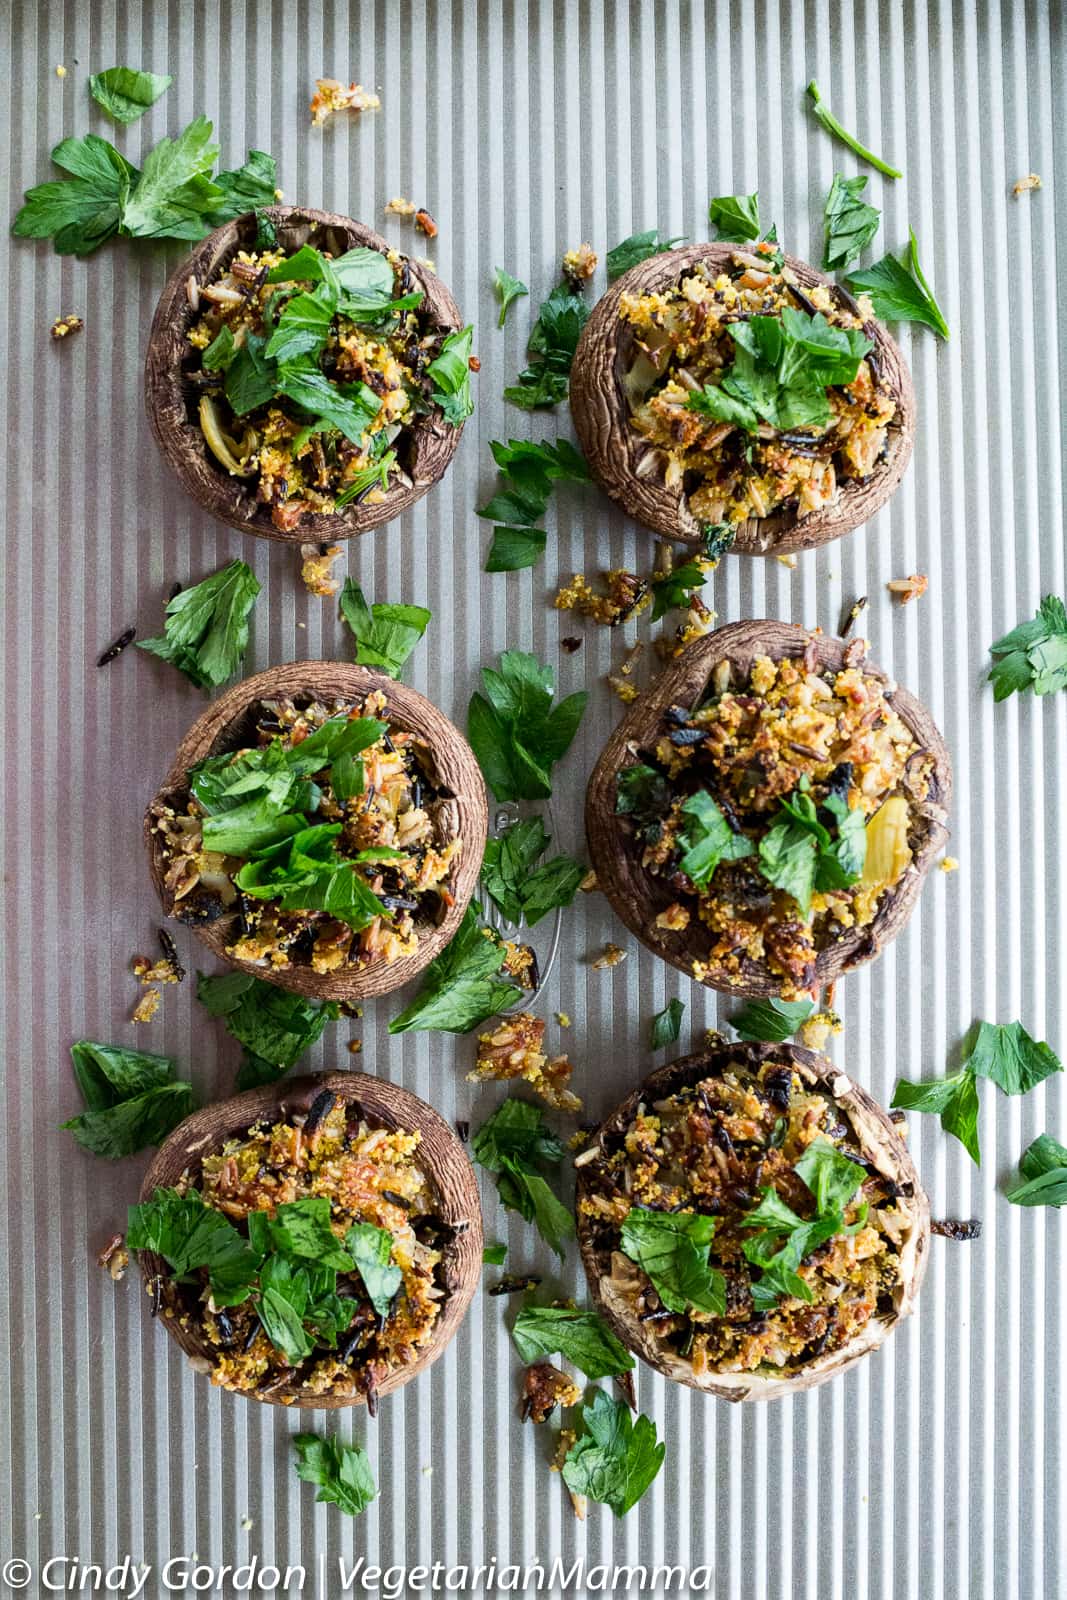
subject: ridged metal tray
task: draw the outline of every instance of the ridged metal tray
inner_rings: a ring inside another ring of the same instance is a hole
[[[489,529],[472,514],[494,484],[489,438],[572,436],[567,411],[530,418],[501,400],[562,250],[588,238],[600,252],[636,230],[705,237],[708,196],[753,190],[798,255],[820,257],[823,201],[833,173],[864,170],[811,121],[802,88],[816,74],[835,112],[906,169],[897,184],[872,173],[866,196],[885,213],[876,254],[916,233],[953,338],[902,328],[921,410],[914,460],[897,495],[868,527],[797,562],[725,560],[708,589],[721,620],[767,615],[832,628],[859,595],[878,662],[930,705],[951,746],[956,774],[952,876],[934,872],[908,931],[882,958],[841,985],[835,1059],[884,1102],[898,1077],[942,1073],[974,1016],[1022,1022],[1064,1052],[1067,696],[994,702],[984,681],[988,644],[1065,586],[1062,266],[1067,60],[1061,7],[924,0],[635,0],[154,3],[123,0],[43,7],[16,0],[5,11],[4,185],[11,217],[61,137],[97,131],[132,159],[203,111],[213,119],[227,167],[255,146],[277,154],[285,196],[378,224],[401,249],[426,245],[381,208],[398,193],[430,206],[441,232],[428,251],[477,331],[479,407],[446,480],[402,520],[347,547],[346,564],[371,598],[426,602],[435,617],[406,677],[462,723],[479,666],[513,645],[555,664],[562,693],[587,685],[591,707],[556,784],[554,844],[580,852],[583,783],[621,707],[603,680],[647,624],[610,632],[557,613],[549,603],[560,575],[651,564],[650,538],[590,489],[556,495],[545,561],[517,576],[483,574]],[[74,1037],[131,1040],[174,1056],[205,1097],[230,1087],[238,1050],[196,1004],[191,981],[167,992],[156,1022],[135,1031],[130,957],[155,948],[157,911],[139,841],[141,810],[203,699],[164,665],[132,650],[99,672],[94,657],[127,624],[156,634],[167,591],[241,555],[262,581],[247,668],[352,649],[333,605],[303,591],[294,554],[207,522],[166,473],[141,410],[141,365],[152,309],[181,246],[110,245],[84,263],[3,235],[4,556],[6,1061],[0,1209],[0,1556],[28,1559],[36,1595],[47,1556],[151,1563],[150,1596],[168,1557],[305,1565],[308,1583],[276,1592],[336,1599],[338,1555],[374,1564],[647,1563],[710,1569],[719,1600],[1038,1600],[1067,1593],[1067,1519],[1061,1342],[1067,1307],[1062,1216],[1009,1207],[1000,1191],[1024,1146],[1043,1129],[1067,1138],[1067,1096],[1058,1077],[1022,1100],[983,1095],[981,1171],[930,1117],[912,1117],[911,1140],[936,1214],[982,1218],[982,1239],[966,1246],[937,1239],[918,1313],[879,1356],[826,1389],[766,1408],[731,1408],[637,1373],[638,1401],[667,1439],[667,1464],[646,1500],[622,1523],[598,1506],[578,1525],[541,1430],[521,1426],[508,1301],[481,1295],[447,1357],[370,1421],[360,1412],[323,1424],[367,1443],[382,1493],[359,1521],[346,1520],[294,1478],[288,1436],[308,1422],[244,1404],[195,1378],[150,1318],[135,1275],[116,1287],[92,1259],[136,1195],[143,1162],[108,1166],[78,1151],[57,1124],[79,1108],[66,1050]],[[606,1113],[650,1066],[648,1020],[675,993],[686,1001],[682,1046],[717,1021],[716,1000],[624,939],[600,896],[579,895],[539,998],[554,1051],[569,1049],[590,1116]],[[466,1083],[473,1041],[386,1031],[391,1004],[367,1006],[361,1063],[476,1126],[500,1091]],[[118,132],[88,100],[86,75],[118,62],[175,74],[172,89],[140,123]],[[487,1236],[509,1240],[509,1267],[539,1269],[561,1294],[583,1294],[573,1257],[563,1274],[486,1187]],[[312,130],[306,105],[320,73],[378,88],[383,110]],[[499,332],[490,280],[500,264],[531,285]],[[927,595],[901,609],[885,581],[925,571]],[[346,1065],[347,1030],[337,1028],[309,1064]],[[628,960],[606,973],[589,964],[610,938],[627,944]],[[51,319],[79,312],[85,332],[53,346]],[[1016,199],[1012,182],[1033,170],[1044,187]]]

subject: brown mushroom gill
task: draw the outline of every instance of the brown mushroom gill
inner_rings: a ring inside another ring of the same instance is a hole
[[[626,818],[617,814],[618,774],[653,748],[672,706],[694,707],[732,674],[734,684],[746,685],[756,659],[802,658],[806,652],[816,672],[833,671],[863,661],[863,671],[885,685],[886,675],[864,658],[862,641],[843,642],[787,623],[755,620],[726,626],[690,645],[628,712],[607,744],[592,774],[586,798],[586,834],[598,883],[622,922],[655,954],[709,986],[741,997],[780,994],[787,985],[766,961],[744,956],[733,971],[712,958],[709,928],[695,916],[676,929],[658,920],[678,898],[667,880],[647,870]],[[947,749],[927,709],[907,691],[893,685],[885,691],[897,716],[913,738],[923,771],[905,772],[905,783],[915,790],[907,798],[906,856],[895,882],[881,893],[872,919],[863,926],[848,927],[817,952],[811,983],[824,986],[873,957],[904,928],[914,907],[926,873],[947,839],[946,821],[951,800],[951,765]]]
[[[697,547],[704,543],[703,525],[690,509],[686,487],[667,487],[662,462],[630,423],[631,403],[656,374],[655,363],[637,349],[632,334],[619,315],[622,297],[660,292],[675,286],[690,268],[702,263],[713,273],[728,268],[739,247],[726,244],[698,244],[655,255],[620,277],[593,310],[580,339],[573,366],[570,389],[572,410],[581,445],[596,480],[628,513],[660,535]],[[731,549],[748,554],[778,554],[810,548],[840,537],[870,518],[894,492],[910,459],[915,429],[915,399],[910,374],[897,344],[879,323],[867,322],[863,330],[874,342],[873,359],[880,382],[896,402],[883,453],[868,477],[843,479],[833,502],[800,518],[795,505],[787,505],[739,524]],[[826,287],[853,313],[856,303],[823,274],[793,256],[785,256],[785,268],[803,299],[805,288]],[[798,448],[809,451],[813,441],[805,438]]]
[[[159,807],[182,809],[188,798],[188,771],[207,756],[240,746],[247,733],[249,712],[261,701],[277,697],[316,697],[323,701],[361,702],[376,690],[386,696],[385,720],[417,736],[426,745],[441,797],[434,813],[435,840],[442,845],[458,838],[460,846],[449,882],[451,901],[439,923],[418,922],[418,949],[392,962],[376,960],[323,973],[295,961],[285,968],[235,959],[226,952],[236,939],[237,916],[230,910],[211,921],[191,923],[195,935],[221,959],[270,983],[315,998],[353,1001],[391,992],[415,978],[455,935],[476,886],[488,829],[488,806],[484,783],[473,752],[457,728],[422,695],[376,671],[350,663],[299,662],[272,669],[243,681],[214,702],[185,735],[166,778],[145,814],[144,833],[153,881],[168,915],[174,912],[175,893],[167,883],[167,863],[156,821]]]
[[[296,543],[341,541],[390,521],[410,508],[445,474],[457,447],[463,428],[450,425],[434,407],[419,417],[395,440],[400,468],[378,501],[356,500],[337,512],[305,514],[293,529],[278,528],[271,520],[270,507],[259,504],[250,481],[225,436],[211,432],[222,451],[207,446],[201,420],[201,395],[189,380],[196,353],[189,350],[188,331],[197,318],[197,291],[230,263],[239,250],[252,249],[259,226],[256,214],[250,213],[216,230],[174,271],[163,290],[150,331],[145,368],[145,400],[149,421],[163,456],[188,493],[208,512],[231,526],[261,537]],[[306,243],[336,256],[360,246],[389,254],[389,244],[373,230],[346,217],[302,207],[273,206],[260,213],[273,224],[279,247],[290,255]],[[430,269],[413,260],[404,263],[404,284],[423,293],[420,316],[426,329],[446,335],[461,328],[461,316],[449,291]]]

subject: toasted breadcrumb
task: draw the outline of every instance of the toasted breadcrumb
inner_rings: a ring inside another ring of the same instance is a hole
[[[813,1014],[799,1029],[799,1035],[804,1047],[817,1051],[822,1050],[830,1036],[843,1032],[843,1024],[839,1014],[827,1008]]]
[[[632,704],[640,698],[641,692],[635,685],[613,674],[607,674],[607,681],[610,686],[624,704]]]
[[[134,973],[145,987],[157,984],[176,984],[182,980],[172,960],[168,958],[152,962],[149,958],[139,955],[134,957],[131,965]]]
[[[97,1262],[100,1267],[108,1271],[113,1281],[122,1281],[129,1264],[129,1253],[124,1244],[124,1236],[116,1232],[97,1256]]]
[[[706,1049],[715,1049],[723,1047],[729,1042],[726,1036],[721,1030],[710,1028],[705,1030],[704,1035],[704,1045]]]
[[[312,126],[321,126],[334,113],[344,110],[350,110],[358,113],[367,110],[380,108],[381,102],[379,96],[362,88],[358,83],[353,82],[346,88],[340,81],[326,78],[316,80],[316,91],[310,102]]]
[[[940,870],[944,873],[948,874],[959,870],[959,862],[957,858],[946,855],[939,863]]]
[[[301,544],[301,577],[309,592],[315,596],[332,597],[340,590],[340,581],[332,575],[333,567],[342,554],[341,546],[332,544],[321,549],[317,544]]]
[[[530,946],[510,941],[505,941],[506,954],[502,970],[515,979],[524,990],[531,991],[537,987],[538,976],[535,955]]]
[[[526,1369],[523,1386],[523,1396],[520,1413],[523,1421],[531,1420],[536,1424],[545,1423],[558,1406],[569,1407],[576,1405],[581,1400],[581,1391],[571,1378],[548,1361],[534,1364]]]
[[[898,598],[901,604],[905,604],[914,599],[920,597],[926,592],[928,585],[928,577],[924,574],[911,574],[908,578],[889,580],[886,586],[889,591]]]
[[[62,340],[71,334],[82,330],[84,326],[83,318],[75,314],[68,314],[56,319],[51,326],[50,333],[54,340]]]
[[[583,642],[580,637],[572,636],[568,636],[561,639],[561,648],[569,654],[575,654],[581,647]]]
[[[674,902],[657,915],[655,919],[655,927],[671,931],[684,931],[690,924],[690,912],[678,902]]]
[[[595,272],[598,262],[598,257],[588,242],[583,242],[577,249],[569,250],[563,256],[561,266],[562,275],[573,290],[580,291]]]
[[[151,1021],[158,1010],[161,1000],[161,989],[154,987],[147,989],[131,1014],[131,1021],[135,1023],[141,1023]]]
[[[644,642],[636,641],[630,649],[620,667],[621,676],[629,677],[644,650]]]
[[[550,1465],[550,1471],[561,1473],[568,1453],[577,1440],[575,1430],[565,1428],[560,1431],[553,1459]],[[568,1489],[576,1518],[580,1521],[586,1520],[588,1501],[586,1496]]]
[[[556,1022],[560,1028],[569,1028],[571,1025],[571,1019],[568,1013],[562,1012],[555,1013]]]
[[[587,894],[597,891],[599,888],[598,878],[595,870],[590,869],[584,876],[579,885],[580,891]]]
[[[555,609],[573,610],[607,626],[616,626],[639,614],[650,601],[649,583],[637,575],[621,569],[615,569],[604,575],[607,586],[607,594],[598,594],[582,574],[574,574],[571,583],[560,588],[554,599]]]
[[[353,1038],[348,1043],[347,1048],[350,1054],[359,1054],[362,1050],[362,1040],[358,1038]]]
[[[506,1017],[492,1032],[480,1035],[475,1066],[467,1076],[469,1081],[523,1079],[546,1104],[564,1113],[575,1114],[582,1109],[582,1102],[567,1088],[573,1069],[566,1055],[549,1061],[541,1048],[546,1023],[527,1012],[519,1012]]]
[[[62,79],[66,77],[67,71],[65,65],[59,64],[55,68],[55,73],[58,78]]]
[[[1042,187],[1042,180],[1036,173],[1032,172],[1016,181],[1011,192],[1017,197],[1025,193],[1037,190]]]
[[[386,214],[404,217],[413,217],[418,209],[415,203],[403,197],[398,196],[389,200],[384,208]]]
[[[781,564],[791,570],[797,569],[798,561],[798,555],[794,552],[776,555],[776,560]]]
[[[627,953],[623,948],[613,943],[608,943],[602,953],[592,961],[593,970],[604,970],[616,967],[626,959]]]

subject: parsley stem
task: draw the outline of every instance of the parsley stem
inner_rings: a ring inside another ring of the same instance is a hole
[[[902,171],[890,166],[886,161],[864,146],[840,124],[823,102],[817,83],[814,79],[809,82],[806,91],[811,98],[817,120],[832,135],[837,137],[857,155],[888,177],[898,179],[903,176]]]

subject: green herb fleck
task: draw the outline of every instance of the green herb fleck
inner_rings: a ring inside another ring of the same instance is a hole
[[[164,637],[139,641],[139,647],[172,664],[201,689],[216,688],[239,670],[248,644],[248,619],[261,587],[247,564],[237,560],[195,585],[179,592],[166,606]]]
[[[377,1491],[366,1452],[359,1446],[346,1445],[337,1439],[323,1439],[311,1433],[293,1435],[292,1442],[297,1454],[296,1472],[299,1478],[320,1486],[315,1502],[336,1504],[346,1515],[359,1515],[376,1497]]]
[[[918,322],[930,327],[947,341],[950,335],[948,324],[921,270],[914,231],[909,229],[909,243],[899,260],[890,253],[872,267],[848,274],[847,281],[850,289],[868,293],[877,315],[887,321]]]
[[[516,1210],[528,1223],[532,1221],[545,1241],[562,1260],[566,1241],[575,1237],[576,1230],[573,1216],[552,1191],[539,1169],[545,1166],[558,1167],[563,1157],[563,1147],[548,1128],[539,1109],[526,1101],[510,1098],[504,1101],[472,1138],[472,1152],[477,1163],[496,1176],[499,1196],[506,1208]]]
[[[626,1214],[621,1231],[619,1250],[646,1272],[664,1307],[681,1314],[693,1309],[721,1317],[726,1312],[726,1284],[723,1274],[709,1265],[710,1248],[716,1225],[715,1217],[686,1212],[674,1213],[661,1212],[636,1205]]]
[[[195,1107],[191,1084],[175,1079],[173,1062],[170,1058],[82,1039],[71,1046],[72,1063],[86,1110],[61,1125],[84,1149],[109,1159],[120,1159],[161,1143]]]
[[[589,308],[584,299],[561,283],[542,304],[528,342],[528,352],[534,359],[519,375],[516,383],[504,389],[504,399],[527,410],[552,408],[567,396],[570,371],[579,337],[589,314]]]
[[[591,1380],[632,1371],[635,1365],[633,1358],[595,1311],[565,1307],[525,1306],[519,1313],[512,1329],[512,1337],[522,1360],[528,1364],[557,1353],[577,1367]]]
[[[575,693],[553,705],[555,681],[552,667],[542,666],[532,654],[509,650],[500,657],[499,670],[481,669],[485,695],[475,693],[470,702],[468,716],[468,736],[485,777],[497,801],[546,798],[552,794],[551,771],[572,744],[588,699],[586,690]]]
[[[537,866],[550,841],[541,817],[512,822],[499,837],[487,839],[482,870],[482,883],[487,893],[511,924],[533,926],[551,910],[572,904],[586,869],[572,858],[562,855]]]
[[[239,1091],[278,1080],[320,1039],[327,1023],[340,1017],[339,1007],[336,1002],[310,999],[281,989],[240,971],[212,977],[198,972],[197,997],[211,1015],[224,1017],[227,1030],[245,1048],[235,1086]]]
[[[1067,608],[1062,600],[1050,595],[1043,599],[1033,620],[1021,624],[990,647],[994,662],[988,678],[994,684],[994,698],[998,703],[1013,694],[1029,690],[1038,695],[1045,695],[1067,687]]]
[[[731,1022],[739,1038],[747,1041],[782,1042],[794,1035],[815,1011],[815,1001],[803,1000],[792,1002],[772,998],[750,1000]]]
[[[357,639],[356,661],[362,664],[379,667],[393,678],[397,678],[404,664],[423,635],[432,615],[428,609],[417,605],[382,603],[368,605],[360,588],[352,578],[347,578],[340,599],[341,613]]]
[[[129,124],[139,119],[165,92],[174,79],[169,75],[158,75],[125,67],[114,67],[89,77],[90,93],[97,103],[119,123]]]
[[[665,1454],[665,1444],[657,1440],[655,1422],[642,1414],[633,1419],[625,1402],[613,1400],[602,1390],[596,1390],[592,1402],[583,1406],[582,1421],[584,1431],[567,1453],[562,1469],[563,1478],[570,1491],[608,1505],[616,1517],[622,1517],[638,1502],[659,1473]]]
[[[456,936],[427,967],[419,991],[412,1002],[389,1025],[390,1034],[429,1030],[464,1033],[510,1006],[518,996],[518,988],[498,977],[507,953],[503,941],[482,923],[478,906],[474,902],[468,907]]]
[[[761,231],[758,191],[750,195],[722,196],[711,199],[709,203],[709,221],[717,228],[719,239],[733,242],[757,241]]]
[[[882,214],[860,198],[869,180],[862,174],[848,179],[836,171],[825,207],[825,247],[823,265],[826,271],[839,271],[856,260],[877,231]]]
[[[632,235],[611,249],[607,254],[606,265],[608,278],[612,281],[643,261],[657,254],[664,252],[685,241],[680,237],[660,240],[658,229],[654,228],[645,232]]]
[[[1024,1206],[1048,1206],[1059,1207],[1067,1204],[1067,1149],[1048,1134],[1042,1134],[1030,1144],[1020,1160],[1019,1167],[1022,1180],[1007,1190],[1007,1198],[1011,1203]]]
[[[682,1019],[686,1006],[679,998],[672,998],[664,1009],[653,1017],[650,1032],[650,1048],[654,1051],[676,1041],[679,1037]]]
[[[497,267],[494,271],[494,291],[500,302],[500,310],[497,327],[503,327],[509,305],[519,297],[528,296],[529,291],[526,285],[503,268]]]
[[[903,174],[860,143],[856,137],[847,132],[830,111],[823,101],[821,93],[815,80],[811,80],[807,87],[807,93],[812,102],[814,113],[821,126],[832,135],[839,139],[858,156],[889,178],[899,179]]]

